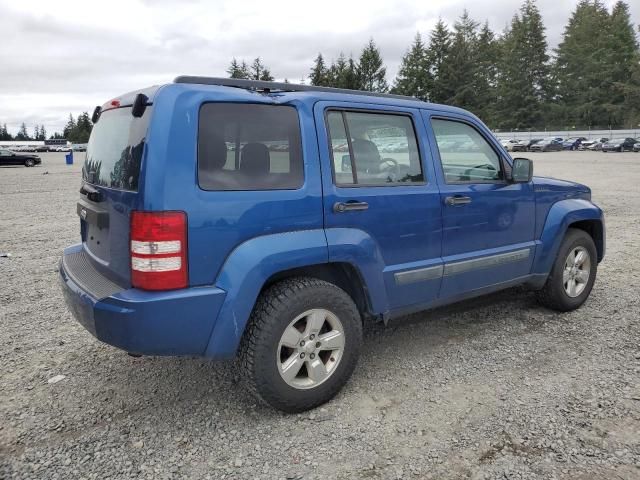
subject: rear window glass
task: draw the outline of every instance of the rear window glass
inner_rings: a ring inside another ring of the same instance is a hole
[[[94,126],[87,147],[86,158],[82,172],[83,180],[95,185],[124,190],[137,191],[144,144],[151,108],[148,107],[141,118],[133,117],[130,107],[124,107],[103,112],[100,116],[99,120]]]
[[[248,104],[206,103],[200,109],[198,145],[198,179],[200,187],[206,190],[260,190],[293,189],[299,188],[303,182],[303,165],[299,121],[295,108],[287,106]]]

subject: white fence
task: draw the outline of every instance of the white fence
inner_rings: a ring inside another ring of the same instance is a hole
[[[518,140],[528,140],[537,138],[556,137],[560,137],[564,139],[572,137],[585,137],[589,139],[610,138],[640,138],[640,128],[638,129],[616,130],[615,129],[607,130],[566,130],[530,131],[493,132],[498,139],[503,140],[513,139]]]

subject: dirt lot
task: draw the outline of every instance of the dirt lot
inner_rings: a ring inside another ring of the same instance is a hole
[[[0,478],[154,478],[338,478],[529,479],[533,478],[640,479],[640,154],[564,153],[530,154],[537,173],[579,181],[592,186],[594,199],[607,214],[608,250],[590,299],[581,310],[561,315],[538,307],[532,294],[516,289],[453,307],[423,314],[367,336],[363,356],[351,382],[336,399],[324,407],[302,415],[284,415],[256,404],[234,381],[231,367],[196,359],[144,357],[136,359],[95,340],[75,322],[65,308],[57,281],[57,265],[62,248],[80,239],[75,204],[78,197],[80,165],[64,166],[63,154],[44,154],[41,168],[0,168],[0,251],[13,254],[0,262]],[[56,383],[47,383],[55,375],[66,376]]]

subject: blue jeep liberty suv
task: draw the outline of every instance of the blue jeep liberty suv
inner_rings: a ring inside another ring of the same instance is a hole
[[[602,209],[592,203],[589,187],[557,179],[533,177],[531,160],[510,157],[482,122],[467,111],[399,96],[282,83],[180,76],[171,84],[118,96],[93,112],[95,125],[88,145],[77,212],[80,217],[81,243],[65,249],[60,266],[60,278],[67,302],[76,319],[98,339],[133,354],[202,356],[217,359],[237,358],[249,387],[258,398],[283,411],[298,412],[318,406],[332,398],[349,379],[359,358],[363,321],[382,321],[517,285],[535,289],[542,304],[562,312],[577,309],[588,298],[605,251],[605,227]]]

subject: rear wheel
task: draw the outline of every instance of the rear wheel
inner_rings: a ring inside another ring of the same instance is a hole
[[[299,277],[282,281],[268,288],[260,297],[256,303],[240,347],[240,366],[249,388],[255,396],[273,407],[286,412],[299,412],[319,406],[334,397],[349,379],[357,363],[362,339],[362,326],[359,312],[350,296],[335,285],[315,278]]]
[[[32,159],[26,159],[24,163],[25,167],[33,167],[35,164],[34,160]]]
[[[545,306],[560,311],[570,311],[578,308],[587,300],[595,281],[597,270],[597,251],[593,240],[589,234],[582,230],[576,229],[569,229],[561,245],[558,255],[545,285],[537,294],[539,302]]]

